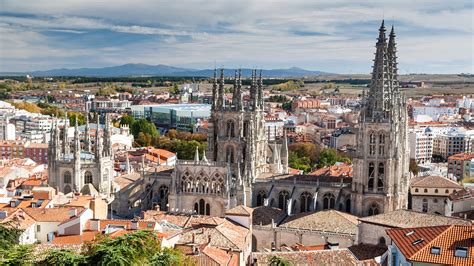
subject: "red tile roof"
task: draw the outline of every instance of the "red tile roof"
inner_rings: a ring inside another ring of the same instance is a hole
[[[473,265],[473,255],[474,251],[472,239],[474,239],[474,227],[471,225],[449,225],[447,226],[421,227],[416,228],[394,229],[388,229],[387,233],[402,253],[409,261],[413,261],[447,265]],[[467,257],[463,257],[455,256],[455,250],[460,247],[467,249]],[[439,254],[433,254],[432,247],[439,248]]]

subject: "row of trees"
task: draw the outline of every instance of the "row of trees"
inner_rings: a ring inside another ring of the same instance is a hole
[[[22,232],[9,225],[0,225],[0,265],[72,265],[76,266],[83,265],[155,265],[159,266],[170,265],[193,265],[196,263],[190,258],[185,256],[179,251],[175,249],[161,248],[159,239],[154,231],[139,230],[116,238],[100,235],[93,241],[84,244],[80,252],[69,249],[53,249],[42,253],[36,250],[34,245],[18,245],[18,239]]]
[[[349,157],[343,155],[339,155],[335,149],[325,148],[319,151],[314,143],[295,143],[290,145],[289,146],[289,166],[296,169],[302,170],[305,172],[309,172],[315,168],[321,168],[333,165],[337,162],[341,162],[350,163],[351,161]]]
[[[66,112],[62,109],[56,106],[41,102],[37,104],[33,103],[25,102],[10,102],[14,107],[18,109],[22,109],[32,113],[38,113],[53,116],[59,118],[65,118]],[[78,125],[84,125],[86,120],[84,114],[77,112],[73,111],[69,111],[67,114],[71,126],[75,124],[76,118],[78,121]]]
[[[140,119],[136,120],[132,116],[126,115],[121,118],[120,124],[126,124],[130,126],[131,132],[134,136],[135,140],[135,146],[141,146],[139,147],[150,146],[168,150],[177,153],[179,159],[193,159],[194,154],[197,147],[201,155],[205,149],[207,144],[206,142],[207,138],[205,134],[197,133],[183,132],[172,129],[168,131],[164,136],[160,135],[154,124],[145,119]]]

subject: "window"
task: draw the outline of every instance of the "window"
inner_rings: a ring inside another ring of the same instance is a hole
[[[386,241],[384,237],[380,237],[379,240],[379,245],[384,246],[386,245]]]
[[[467,258],[467,248],[465,247],[456,247],[455,250],[454,256],[459,257]]]
[[[312,198],[312,195],[308,192],[303,192],[300,196],[300,212],[308,212],[310,211],[310,207]]]
[[[434,189],[436,190],[433,192],[438,193],[438,189]]]
[[[438,203],[438,199],[436,198],[434,198],[433,201],[434,203]]]
[[[233,137],[235,136],[234,123],[232,120],[228,120],[230,121],[227,121],[227,125],[226,134],[227,137]]]
[[[449,194],[449,189],[447,189],[446,188],[445,193]]]
[[[377,190],[379,191],[383,191],[384,187],[384,180],[383,182],[384,176],[384,165],[383,163],[379,163],[378,169],[378,173]]]
[[[225,160],[228,162],[233,163],[234,161],[234,150],[233,146],[229,146],[231,145],[227,146],[226,151],[226,156]]]
[[[440,255],[441,248],[439,247],[432,247],[431,250],[431,254]]]
[[[36,225],[36,230],[37,232],[41,232],[41,226],[40,225]]]
[[[285,211],[286,213],[287,206],[287,202],[289,198],[289,192],[285,190],[279,192],[279,208]]]
[[[334,195],[330,193],[326,193],[323,198],[323,209],[334,209],[335,203],[335,197]]]
[[[85,171],[84,178],[84,182],[85,184],[92,183],[93,183],[93,180],[91,172],[87,171],[86,173]]]
[[[266,191],[260,190],[257,195],[257,200],[256,205],[258,206],[262,206],[264,205],[264,201],[267,196],[266,195]]]
[[[417,189],[416,187],[415,192],[419,192],[418,187]]]
[[[378,205],[374,203],[375,204],[373,204],[369,207],[368,214],[370,216],[379,214],[379,210]]]
[[[373,162],[371,162],[370,164],[369,162],[369,167],[368,172],[369,176],[368,185],[368,189],[369,191],[373,191],[374,187],[375,168],[375,166]]]
[[[199,201],[194,204],[194,209],[195,213],[196,213],[200,215],[210,215],[210,205],[203,200],[205,199],[200,199]]]
[[[428,191],[425,187],[424,192],[424,193],[428,193]]]
[[[369,154],[371,155],[375,155],[375,148],[376,138],[375,133],[371,133],[370,135],[369,142],[370,143],[369,148]]]
[[[65,184],[70,184],[71,182],[71,173],[68,171],[67,170],[64,174],[64,179],[63,179]]]
[[[427,211],[428,213],[428,201],[425,197],[425,199],[423,199],[422,206],[422,211],[426,213]]]
[[[415,246],[425,241],[424,240],[423,238],[420,239],[418,239],[412,242],[412,245]]]

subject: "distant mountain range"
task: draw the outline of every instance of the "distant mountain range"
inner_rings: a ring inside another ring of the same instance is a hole
[[[114,77],[159,76],[201,77],[213,77],[214,69],[196,69],[175,67],[161,64],[157,65],[137,64],[126,64],[117,66],[98,68],[90,68],[68,69],[65,68],[42,71],[20,72],[0,72],[0,76],[13,76],[30,75],[40,77],[63,76],[74,76],[97,77]],[[266,69],[262,70],[262,76],[269,78],[286,77],[297,77],[314,76],[326,74],[331,74],[320,71],[312,71],[294,67],[286,69]],[[245,68],[242,71],[242,75],[247,77],[251,75],[251,69]],[[227,76],[234,75],[236,69],[225,69],[225,75]]]

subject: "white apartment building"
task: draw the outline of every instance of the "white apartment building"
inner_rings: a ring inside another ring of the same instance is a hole
[[[414,159],[418,164],[430,163],[432,158],[433,152],[433,136],[432,131],[430,127],[423,127],[415,126],[409,129],[409,133],[410,155],[410,159]]]
[[[412,110],[413,118],[415,118],[420,115],[425,115],[431,117],[433,121],[438,121],[441,117],[446,116],[451,117],[457,114],[458,112],[458,108],[454,106],[438,106],[418,105],[414,105],[413,107],[412,105]]]
[[[458,130],[443,134],[438,135],[433,138],[433,156],[436,156],[446,161],[448,157],[460,153],[470,153],[474,152],[474,130],[463,131]]]

